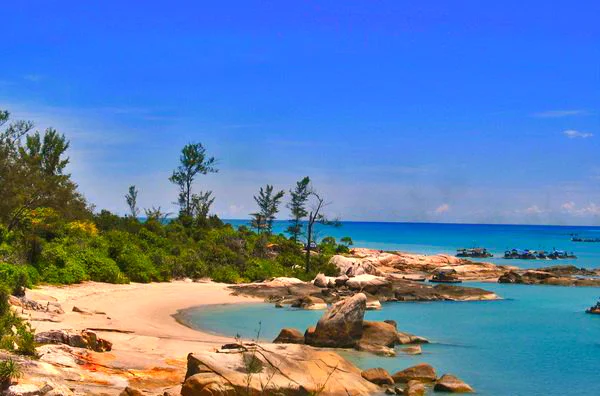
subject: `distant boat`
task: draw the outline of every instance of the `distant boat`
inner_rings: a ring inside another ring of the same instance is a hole
[[[563,251],[554,249],[552,252],[548,253],[544,251],[526,250],[513,249],[505,251],[504,256],[505,259],[518,259],[525,260],[548,259],[552,260],[561,259],[577,259],[577,256],[572,252]]]
[[[457,249],[457,252],[456,257],[467,258],[489,258],[494,256],[489,252],[488,252],[486,248],[463,248],[461,249]]]
[[[597,304],[585,310],[587,311],[584,312],[588,313],[593,314],[600,314],[600,301],[596,303]]]
[[[590,238],[574,236],[571,239],[571,241],[576,242],[599,243],[600,243],[600,238]]]

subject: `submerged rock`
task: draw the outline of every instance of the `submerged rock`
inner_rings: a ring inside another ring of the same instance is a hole
[[[463,393],[469,393],[474,392],[473,388],[461,380],[454,376],[449,374],[445,374],[438,380],[436,382],[434,386],[434,391],[442,392]]]
[[[369,381],[378,385],[393,385],[394,381],[390,375],[385,369],[381,368],[371,368],[361,372],[361,376],[365,379]]]

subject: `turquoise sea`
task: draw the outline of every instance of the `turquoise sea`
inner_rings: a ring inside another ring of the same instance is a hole
[[[338,239],[344,236],[351,236],[355,246],[384,250],[396,250],[428,254],[443,253],[455,254],[457,248],[486,247],[497,257],[484,260],[502,264],[514,265],[522,267],[540,267],[558,264],[572,264],[579,267],[594,268],[600,267],[600,243],[571,242],[571,234],[577,234],[582,237],[600,238],[600,227],[586,226],[503,225],[415,223],[350,222],[343,222],[340,227],[319,227],[319,237],[332,236]],[[507,260],[500,258],[505,251],[513,248],[550,251],[555,248],[574,252],[579,257],[575,260],[548,261],[544,260],[535,261]],[[288,225],[286,221],[275,221],[274,232],[282,234]],[[225,220],[236,226],[250,223],[246,220]]]
[[[499,301],[468,302],[386,303],[381,311],[368,311],[366,317],[370,320],[395,319],[401,330],[427,337],[434,343],[423,347],[424,355],[387,358],[358,352],[348,352],[344,355],[362,368],[383,367],[393,372],[421,362],[431,363],[440,374],[448,372],[458,376],[470,384],[482,395],[600,395],[600,383],[597,370],[600,366],[600,316],[585,314],[584,310],[600,297],[599,288],[582,288],[475,283],[466,284],[492,290],[505,299]],[[600,235],[598,227],[574,227],[369,223],[346,223],[342,227],[327,233],[336,236],[350,235],[357,245],[383,249],[397,249],[427,253],[452,252],[458,247],[476,244],[490,248],[500,255],[507,247],[572,249],[580,258],[574,261],[578,266],[600,267],[600,243],[570,243],[570,234]],[[232,336],[239,334],[247,338],[255,338],[259,326],[261,339],[272,340],[282,327],[295,327],[301,330],[315,324],[322,312],[275,308],[269,304],[252,304],[241,306],[215,306],[188,310],[182,314],[189,326]],[[524,262],[529,267],[563,262]]]

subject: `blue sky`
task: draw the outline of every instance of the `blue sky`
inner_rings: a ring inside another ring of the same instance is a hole
[[[88,199],[101,208],[125,212],[123,196],[130,183],[139,186],[141,206],[159,206],[174,211],[175,189],[167,179],[185,142],[200,141],[220,160],[220,173],[200,178],[198,189],[213,189],[217,198],[213,209],[223,217],[243,218],[254,210],[252,196],[265,182],[286,190],[298,179],[308,174],[331,202],[329,212],[348,220],[580,224],[600,224],[600,1],[426,1],[345,1],[96,2],[36,1],[4,3],[0,33],[5,51],[0,67],[0,107],[11,111],[16,118],[34,119],[40,128],[52,125],[72,139],[71,173]]]

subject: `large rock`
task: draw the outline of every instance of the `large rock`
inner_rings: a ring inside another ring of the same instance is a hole
[[[338,355],[329,351],[322,351],[301,345],[257,345],[254,355],[262,364],[261,369],[248,373],[242,353],[229,353],[207,352],[188,355],[188,369],[181,392],[182,396],[221,395],[221,396],[274,394],[291,395],[299,395],[318,394],[323,396],[344,395],[368,395],[375,394],[379,388],[374,384],[362,378],[360,370]]]
[[[384,277],[367,274],[362,274],[349,279],[346,283],[346,285],[349,289],[359,291],[363,291],[367,292],[371,294],[377,294],[381,288],[388,287],[391,285],[391,282]]]
[[[326,288],[328,284],[328,282],[327,278],[324,274],[320,273],[315,277],[314,281],[313,279],[313,284],[318,287],[322,288]]]
[[[80,332],[76,332],[68,330],[50,330],[50,331],[39,333],[35,335],[35,342],[39,344],[65,344],[73,347],[84,348],[100,352],[110,351],[112,348],[112,343],[104,339],[97,337],[96,333],[86,330]]]
[[[416,380],[422,382],[432,382],[436,380],[437,376],[434,368],[428,364],[422,363],[415,366],[410,367],[406,369],[399,371],[392,375],[395,382],[400,383],[406,383],[412,380]]]
[[[344,300],[335,303],[319,320],[314,331],[310,333],[305,333],[305,339],[306,343],[314,346],[329,347],[339,347],[343,348],[354,347],[357,341],[361,338],[363,330],[363,320],[366,307],[367,297],[362,293],[358,293],[353,296]]]
[[[350,276],[356,276],[366,274],[380,275],[382,273],[376,268],[376,264],[372,261],[368,259],[364,259],[355,257],[347,257],[340,255],[336,255],[331,258],[329,263],[337,267],[340,272],[340,274]]]
[[[301,332],[294,328],[285,328],[280,331],[280,333],[272,343],[279,343],[300,344],[304,344],[304,336]]]
[[[137,389],[132,387],[126,387],[120,394],[119,396],[144,396],[144,393]]]
[[[363,329],[360,341],[361,342],[369,344],[380,345],[391,347],[395,346],[398,342],[398,333],[395,326],[389,323],[372,321],[363,321]]]
[[[509,283],[513,284],[518,283],[523,283],[522,276],[519,274],[513,271],[509,271],[501,275],[498,279],[498,283]]]
[[[327,309],[327,303],[322,299],[317,297],[311,296],[304,296],[293,302],[291,306],[295,308],[299,308],[307,310],[323,310]]]
[[[381,368],[373,368],[362,371],[361,376],[368,381],[374,383],[378,385],[393,385],[394,381],[390,375],[385,369]]]
[[[406,396],[421,396],[425,395],[425,387],[423,383],[419,381],[415,380],[410,380],[407,384],[404,390],[403,395]]]
[[[461,380],[454,376],[449,374],[444,374],[435,384],[433,389],[437,392],[467,393],[474,392],[473,388]]]

